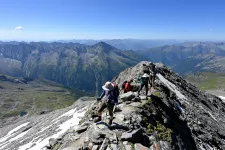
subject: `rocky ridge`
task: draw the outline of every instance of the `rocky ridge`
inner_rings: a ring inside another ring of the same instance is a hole
[[[161,149],[159,150],[180,149],[198,149],[202,150],[215,149],[225,149],[225,105],[221,99],[215,96],[202,92],[194,86],[184,80],[177,74],[172,71],[161,64],[156,64],[157,72],[156,87],[152,90],[152,94],[146,99],[145,95],[138,97],[135,91],[137,88],[132,92],[120,94],[120,101],[115,112],[115,118],[112,125],[107,125],[107,111],[105,112],[103,121],[97,123],[93,123],[93,119],[96,114],[97,103],[93,104],[86,113],[84,118],[80,122],[80,126],[75,133],[67,134],[64,139],[60,141],[57,149],[69,150],[76,149],[82,149],[115,150],[119,149],[124,150],[139,150],[143,149],[148,150]],[[133,79],[136,81],[136,77],[142,73],[142,64],[150,62],[142,62],[132,68],[129,68],[119,74],[120,75],[113,80],[120,86],[124,80]],[[137,87],[139,83],[135,82],[132,87]],[[180,101],[179,108],[176,100],[177,98]],[[68,138],[72,136],[77,138]],[[181,106],[182,111],[179,110]]]
[[[156,87],[151,90],[151,94],[146,98],[142,92],[140,97],[138,97],[136,91],[139,84],[137,81],[138,74],[142,74],[142,64],[150,63],[143,61],[136,65],[135,67],[129,68],[119,74],[119,75],[112,80],[120,86],[124,80],[134,79],[133,87],[133,91],[123,94],[121,91],[119,98],[119,103],[115,110],[113,124],[108,126],[108,115],[106,110],[103,114],[103,121],[94,124],[92,119],[96,117],[96,111],[99,103],[95,102],[93,98],[86,98],[79,101],[79,105],[75,103],[76,107],[84,108],[86,112],[76,127],[72,126],[58,137],[47,138],[49,144],[42,145],[41,149],[66,150],[80,150],[84,149],[99,150],[134,150],[153,150],[157,149],[159,150],[182,149],[193,150],[197,149],[202,150],[206,150],[210,149],[221,150],[225,149],[225,104],[220,98],[203,92],[191,84],[182,79],[180,76],[161,64],[156,64],[157,73],[156,82]],[[35,149],[35,143],[22,148]],[[6,145],[13,149],[17,149],[12,144]],[[34,136],[31,138],[35,139],[41,136]],[[2,147],[1,138],[0,140],[0,150]],[[26,146],[29,142],[23,142]],[[46,132],[53,130],[49,128]],[[4,136],[8,131],[3,134]],[[77,121],[76,117],[74,121]]]

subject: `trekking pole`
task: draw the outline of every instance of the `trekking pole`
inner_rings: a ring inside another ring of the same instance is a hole
[[[113,113],[115,112],[117,104],[114,104]]]

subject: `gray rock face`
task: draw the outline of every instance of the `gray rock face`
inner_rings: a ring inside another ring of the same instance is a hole
[[[127,141],[135,143],[141,142],[139,141],[142,139],[143,135],[143,131],[140,129],[135,130],[126,132],[123,133],[121,137],[121,140],[126,141]]]
[[[142,145],[138,143],[134,145],[135,150],[151,150],[149,148]]]
[[[0,128],[0,150],[5,150],[6,147],[11,150],[19,150],[17,149],[23,150],[27,148],[40,149],[44,147],[49,148],[53,148],[55,145],[60,144],[65,140],[73,138],[67,138],[66,134],[68,129],[68,132],[73,133],[69,128],[74,128],[75,124],[79,124],[79,118],[76,117],[82,117],[84,112],[87,111],[87,107],[93,102],[91,101],[84,101],[85,97],[79,100],[73,105],[67,108],[58,110],[50,113],[34,117],[28,118],[16,124],[14,124]],[[88,97],[92,100],[93,98]],[[79,113],[76,111],[80,111]],[[10,143],[7,141],[11,141]]]
[[[90,136],[90,140],[95,144],[100,144],[106,139],[107,139],[111,142],[109,143],[115,143],[117,142],[117,138],[115,133],[110,130],[105,124],[101,124],[102,123],[98,124],[93,124],[90,128],[88,136],[89,134]]]
[[[197,88],[184,80],[177,74],[173,72],[162,64],[157,63],[156,66],[157,73],[156,82],[156,93],[153,92],[151,98],[152,104],[145,106],[141,113],[143,115],[142,118],[145,118],[149,121],[157,120],[164,123],[172,130],[175,137],[173,140],[180,144],[176,146],[172,146],[172,149],[176,148],[179,149],[200,149],[200,147],[225,149],[225,105],[222,100],[215,96],[202,92]],[[126,80],[130,78],[137,80],[138,74],[143,74],[142,69],[142,65],[150,62],[143,61],[135,66],[136,67],[129,68],[119,74],[116,81],[117,84],[121,84],[123,80]],[[181,114],[178,108],[175,99],[179,99],[181,106],[185,113]],[[175,97],[170,96],[175,92]],[[157,117],[158,119],[154,118]],[[176,136],[179,135],[180,137]]]
[[[52,149],[55,145],[56,143],[57,145],[57,139],[53,138],[49,139],[49,144]]]
[[[141,129],[135,129],[137,130],[127,131],[129,132],[124,132],[121,137],[121,140],[124,141],[128,141],[134,143],[141,143],[145,145],[149,145],[149,141],[147,137],[143,134],[143,130]]]
[[[158,142],[154,142],[150,148],[149,150],[157,150],[155,149],[164,150],[171,150],[171,147],[169,143],[165,141],[160,141]]]
[[[125,93],[120,95],[120,99],[123,101],[128,101],[133,100],[131,99],[135,97],[135,94],[134,93],[130,91],[130,92]]]
[[[77,133],[81,133],[87,130],[88,126],[87,125],[85,126],[80,126],[76,131]]]
[[[99,146],[98,145],[94,145],[92,148],[92,150],[98,150]]]

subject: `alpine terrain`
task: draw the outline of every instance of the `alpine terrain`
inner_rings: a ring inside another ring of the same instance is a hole
[[[84,90],[93,94],[98,94],[101,86],[105,81],[110,79],[126,68],[134,65],[141,60],[141,57],[133,51],[123,51],[116,48],[103,42],[100,42],[96,44],[91,46],[74,43],[65,43],[55,42],[51,43],[41,42],[32,42],[28,43],[22,42],[0,42],[0,73],[9,75],[14,76],[26,76],[30,78],[44,78],[75,89]]]
[[[103,114],[103,120],[94,124],[93,120],[96,115],[96,111],[100,104],[97,102],[95,97],[82,97],[70,107],[58,110],[31,118],[25,118],[13,124],[8,125],[0,129],[0,150],[27,150],[38,150],[42,149],[46,150],[50,149],[55,150],[80,150],[84,149],[99,150],[168,150],[184,150],[225,150],[225,100],[213,95],[201,91],[196,87],[185,80],[180,76],[160,63],[156,63],[157,75],[156,73],[155,87],[151,89],[151,93],[148,97],[144,96],[144,90],[137,96],[137,90],[140,85],[137,79],[143,70],[143,64],[148,64],[148,61],[142,61],[135,66],[125,70],[112,80],[121,87],[123,81],[133,79],[132,88],[133,91],[126,93],[120,91],[119,102],[114,111],[114,117],[113,122],[110,126],[107,122],[109,117],[107,109]]]
[[[0,75],[0,128],[10,124],[13,124],[28,117],[33,116],[37,116],[48,113],[57,109],[64,108],[69,106],[73,104],[79,97],[84,96],[90,95],[85,92],[77,90],[72,90],[54,82],[43,79],[20,78],[3,75]]]
[[[173,69],[176,72],[182,75],[189,73],[204,72],[210,72],[225,73],[225,43],[223,42],[188,42],[181,44],[167,45],[160,47],[152,48],[147,50],[139,51],[142,55],[146,56],[149,61],[157,62],[161,62],[166,65]]]

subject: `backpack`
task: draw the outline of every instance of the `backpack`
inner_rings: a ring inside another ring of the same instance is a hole
[[[116,92],[118,98],[120,91],[119,93],[119,88],[117,84],[113,83],[112,83],[115,88],[114,89]]]
[[[150,64],[150,69],[152,74],[155,74],[156,72],[155,66],[157,66],[153,63]]]
[[[124,81],[122,84],[122,89],[125,89],[125,84],[126,86],[127,81]]]
[[[145,84],[147,84],[149,80],[149,77],[141,77],[142,82]]]
[[[149,66],[145,64],[143,64],[143,73],[151,74],[150,73],[150,66]]]

